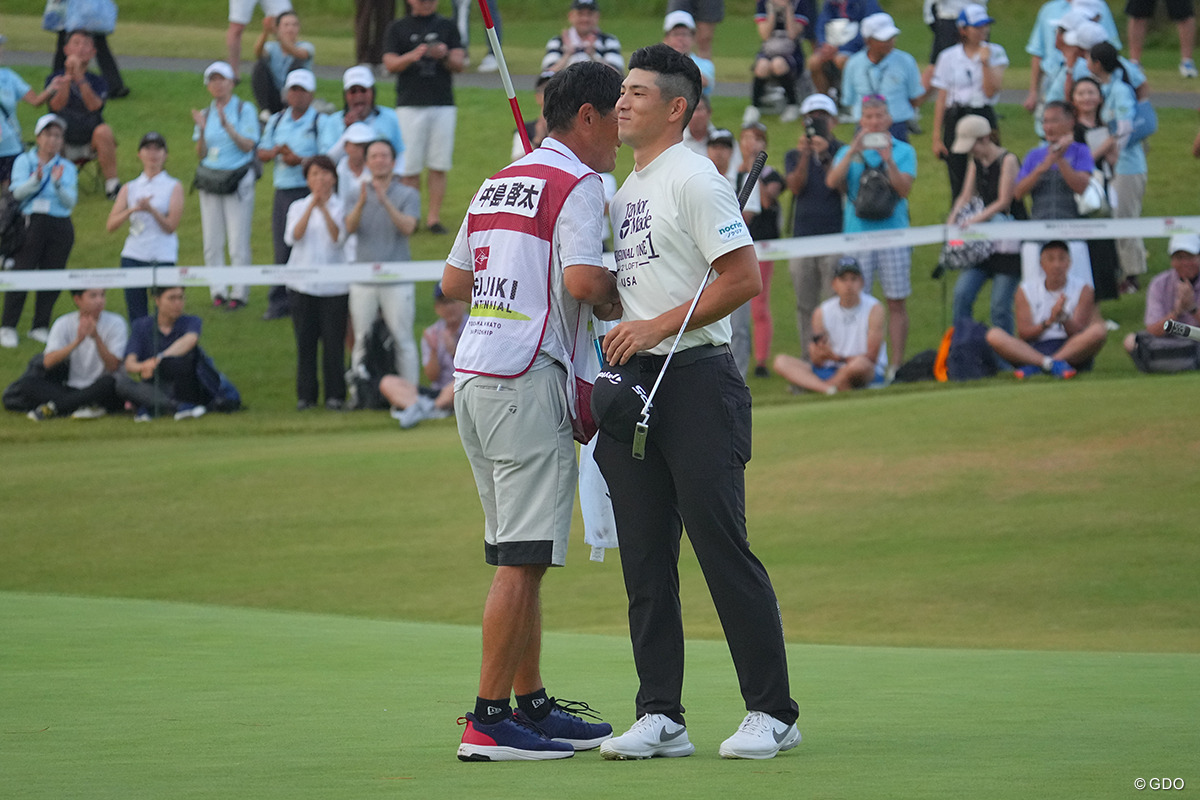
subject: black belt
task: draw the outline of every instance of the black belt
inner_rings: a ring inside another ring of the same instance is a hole
[[[715,345],[708,344],[677,351],[671,357],[670,368],[684,367],[706,359],[731,354],[729,344]],[[648,354],[638,354],[633,358],[641,372],[657,371],[661,369],[667,357],[666,355]]]

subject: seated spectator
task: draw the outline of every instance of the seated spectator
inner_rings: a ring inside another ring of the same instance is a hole
[[[946,161],[952,199],[961,192],[968,161],[967,155],[950,152],[958,119],[970,115],[983,116],[995,130],[998,126],[994,108],[1009,61],[1004,48],[989,41],[992,19],[982,5],[968,4],[960,14],[958,22],[961,43],[945,50],[939,56],[931,84],[937,91],[932,148],[935,156]]]
[[[857,123],[861,118],[861,101],[868,96],[880,96],[885,99],[893,121],[890,129],[892,136],[901,141],[908,142],[909,122],[915,118],[916,111],[925,93],[916,59],[910,54],[896,49],[896,39],[901,32],[889,14],[876,13],[863,20],[861,28],[865,46],[846,61],[842,76],[841,105],[848,109]]]
[[[411,428],[423,420],[443,418],[454,412],[454,357],[457,345],[467,322],[467,304],[443,295],[440,283],[434,287],[434,311],[440,319],[425,330],[422,337],[421,348],[425,376],[430,385],[426,388],[397,375],[385,375],[380,382],[380,392],[393,406],[393,415],[404,429]]]
[[[119,395],[137,408],[135,421],[142,422],[166,414],[180,420],[204,416],[214,395],[200,382],[199,363],[203,356],[199,343],[203,321],[198,317],[184,313],[185,295],[183,287],[159,287],[153,288],[156,310],[155,316],[143,316],[134,322],[124,357],[125,374],[118,377],[117,386]]]
[[[106,222],[106,229],[111,234],[128,221],[129,233],[121,253],[120,267],[174,266],[177,262],[179,245],[177,231],[183,213],[184,197],[181,182],[166,173],[167,145],[161,134],[152,131],[145,134],[139,142],[138,155],[144,170],[137,178],[121,187]],[[127,315],[131,324],[137,319],[148,315],[146,287],[130,287],[125,289]]]
[[[1175,371],[1167,368],[1164,361],[1190,357],[1194,370],[1200,363],[1200,342],[1168,337],[1164,331],[1164,323],[1171,320],[1193,326],[1200,326],[1200,314],[1196,311],[1200,303],[1200,236],[1192,234],[1171,236],[1167,248],[1170,259],[1170,268],[1158,274],[1148,285],[1144,318],[1145,330],[1127,335],[1123,344],[1139,370],[1144,372]]]
[[[836,93],[841,83],[841,72],[850,56],[864,48],[864,42],[860,29],[861,22],[871,14],[880,13],[882,9],[876,0],[826,0],[814,26],[816,46],[807,63],[816,91],[829,94]]]
[[[9,185],[12,167],[16,158],[25,148],[17,113],[19,101],[24,101],[33,106],[39,106],[47,100],[53,91],[48,86],[40,93],[34,93],[28,84],[15,72],[9,68],[0,67],[0,190]],[[7,38],[0,34],[0,52]]]
[[[541,65],[541,71],[556,72],[571,64],[586,61],[596,61],[606,63],[623,74],[625,66],[620,43],[617,38],[599,30],[599,12],[596,0],[572,0],[568,13],[568,26],[558,35],[547,42]]]
[[[535,101],[538,107],[538,114],[536,118],[523,120],[525,131],[531,145],[535,149],[539,147],[547,134],[547,125],[543,114],[544,94],[545,87],[554,73],[549,71],[543,71],[536,80],[535,87]],[[514,162],[525,155],[524,143],[518,131],[514,131],[510,155],[510,160]]]
[[[71,295],[77,310],[59,317],[51,327],[39,369],[31,369],[19,379],[21,403],[30,419],[39,421],[59,416],[91,419],[122,408],[115,389],[114,374],[120,366],[120,354],[125,351],[127,332],[125,321],[117,314],[105,310],[106,292],[102,289],[71,289]]]
[[[397,154],[398,172],[402,167],[402,160],[405,147],[395,111],[391,108],[376,104],[375,76],[369,67],[359,65],[347,69],[343,75],[343,90],[344,106],[343,110],[328,114],[323,119],[323,124],[330,130],[322,135],[325,141],[332,139],[337,140],[325,152],[336,164],[341,158],[346,136],[351,126],[358,122],[368,125],[376,134],[372,139],[384,139],[391,142]]]
[[[18,156],[13,167],[11,192],[25,218],[26,240],[13,257],[13,267],[18,270],[64,270],[76,236],[71,216],[78,199],[77,174],[74,164],[62,156],[65,122],[56,114],[45,114],[35,124],[36,146]],[[15,348],[20,343],[16,327],[22,315],[27,293],[23,291],[10,291],[5,294],[2,318],[0,322],[0,347]],[[52,289],[37,292],[34,313],[29,334],[31,339],[46,343],[53,308],[60,290]]]
[[[302,411],[316,406],[319,392],[318,375],[318,347],[325,388],[325,405],[330,410],[339,411],[344,408],[346,392],[344,349],[348,319],[348,284],[295,280],[287,284],[288,296],[297,348],[297,410]],[[287,210],[285,226],[286,243],[290,249],[288,266],[328,266],[344,263],[345,212],[336,194],[336,167],[327,156],[317,155],[304,161],[303,172],[309,191],[307,195],[294,201]]]
[[[983,202],[982,210],[962,222],[960,227],[964,228],[989,221],[1024,220],[1028,217],[1023,202],[1013,198],[1013,190],[1020,165],[1019,158],[998,145],[999,134],[983,116],[970,115],[959,119],[950,152],[970,156],[962,188],[947,219],[947,225],[953,225],[961,210],[976,196]],[[992,252],[986,260],[974,267],[962,270],[955,284],[952,317],[953,322],[973,318],[973,305],[984,283],[990,278],[993,282],[991,294],[990,323],[1012,334],[1014,294],[1022,276],[1018,243],[994,240]]]
[[[265,121],[266,117],[283,109],[284,103],[282,95],[288,73],[299,69],[312,70],[315,47],[309,42],[300,40],[300,22],[296,13],[290,9],[274,17],[263,17],[263,28],[254,45],[254,52],[257,62],[252,72],[251,82],[255,100]],[[269,40],[273,34],[275,39]]]
[[[678,52],[689,56],[700,70],[702,82],[702,94],[710,98],[716,81],[715,66],[710,59],[702,57],[693,52],[693,46],[695,39],[696,23],[691,14],[682,10],[668,12],[664,20],[664,33],[663,42]]]
[[[1034,220],[1079,219],[1075,195],[1085,189],[1092,175],[1094,163],[1088,146],[1074,141],[1075,116],[1072,106],[1060,101],[1053,101],[1046,104],[1041,118],[1047,142],[1029,151],[1022,161],[1013,195],[1019,201],[1030,196],[1030,218]],[[1070,260],[1073,276],[1090,286],[1094,286],[1091,260],[1084,242],[1071,242]],[[1040,255],[1037,243],[1027,241],[1022,247],[1022,281],[1035,282],[1042,277],[1038,270]]]
[[[275,18],[292,8],[290,0],[229,0],[229,23],[226,33],[226,42],[229,64],[233,74],[232,81],[240,81],[241,37],[253,14],[255,6],[261,5],[264,16],[264,27],[272,25]]]
[[[835,155],[843,145],[834,135],[838,109],[833,100],[824,94],[814,93],[805,99],[801,107],[805,124],[795,148],[785,155],[786,184],[793,197],[793,218],[790,224],[790,235],[796,237],[841,233],[843,222],[841,192],[826,185],[826,176]],[[827,254],[789,259],[788,267],[796,297],[796,312],[802,358],[808,359],[812,317],[820,302],[829,293],[834,270],[841,254]]]
[[[108,96],[108,85],[100,75],[86,71],[96,53],[92,35],[85,31],[74,31],[69,34],[65,47],[66,60],[62,71],[57,71],[47,78],[46,86],[53,91],[48,101],[48,109],[63,118],[66,123],[64,156],[71,161],[78,159],[89,149],[93,149],[105,182],[105,193],[109,200],[115,199],[119,186],[115,137],[111,128],[104,121],[102,112]]]
[[[816,16],[811,0],[756,0],[755,22],[762,44],[753,62],[752,102],[753,106],[762,106],[767,83],[774,81],[783,89],[786,106],[780,118],[782,122],[792,122],[799,118],[800,114],[795,85],[803,72],[805,59],[802,47],[802,37],[813,38],[809,25]]]
[[[813,392],[832,394],[854,388],[860,388],[884,379],[887,368],[886,348],[884,344],[884,307],[872,296],[864,293],[863,273],[855,258],[847,256],[839,260],[832,283],[834,295],[822,303],[814,313],[808,361],[785,354],[778,355],[774,362],[776,372],[794,386]]]
[[[420,196],[416,190],[400,182],[393,174],[395,159],[390,142],[380,140],[367,145],[366,157],[370,180],[362,185],[345,217],[346,232],[357,236],[356,261],[373,263],[404,262],[411,260],[409,237],[415,232],[420,216]],[[415,314],[414,284],[410,282],[351,284],[349,288],[349,308],[354,337],[350,370],[356,375],[361,374],[366,351],[366,341],[377,316],[382,315],[395,344],[396,356],[395,370],[402,378],[414,384],[418,381],[417,347],[413,337]]]
[[[1107,329],[1095,303],[1092,288],[1079,279],[1069,277],[1071,258],[1067,242],[1053,240],[1042,245],[1040,252],[1041,267],[1045,277],[1039,280],[1024,282],[1018,287],[1015,304],[1016,336],[994,326],[987,332],[987,342],[999,356],[1017,367],[1014,376],[1022,380],[1043,371],[1062,379],[1073,378],[1078,369],[1090,369],[1094,357],[1105,344]]]
[[[847,233],[906,228],[910,225],[907,200],[917,173],[916,153],[912,146],[890,135],[891,120],[885,99],[869,97],[863,100],[861,126],[851,143],[840,148],[826,177],[826,186],[840,190],[845,195],[843,229]],[[911,247],[892,247],[861,253],[857,257],[864,273],[864,284],[869,292],[878,273],[887,304],[890,352],[895,364],[903,364],[909,324],[906,299],[911,293]],[[891,201],[867,209],[867,200],[881,200],[881,192],[869,191],[880,182],[871,180],[879,170],[886,172]],[[862,205],[859,201],[865,184],[868,191]]]

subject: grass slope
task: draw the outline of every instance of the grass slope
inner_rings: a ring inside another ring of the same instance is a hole
[[[1198,745],[1197,656],[1015,652],[795,646],[788,649],[805,742],[770,762],[722,762],[715,750],[743,716],[728,655],[720,642],[691,642],[685,696],[695,757],[651,762],[604,762],[594,751],[546,766],[461,764],[452,755],[460,730],[453,724],[474,691],[478,643],[475,629],[149,602],[48,597],[0,593],[0,689],[6,699],[0,720],[6,798],[315,798],[528,796],[530,780],[564,797],[622,798],[669,791],[673,798],[703,798],[742,795],[812,798],[938,798],[1128,797],[1136,777],[1184,776]],[[544,668],[552,692],[588,700],[619,728],[630,722],[634,678],[626,641],[618,636],[548,635]]]

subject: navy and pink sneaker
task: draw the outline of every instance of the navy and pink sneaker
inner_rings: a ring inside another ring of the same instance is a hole
[[[482,724],[473,713],[468,713],[459,719],[459,723],[466,726],[457,753],[458,759],[465,762],[480,761],[512,761],[562,759],[574,756],[574,749],[570,743],[554,741],[547,737],[540,728],[523,717],[508,716],[493,724]]]
[[[601,722],[592,723],[582,719],[580,715],[599,719],[587,703],[571,701],[560,701],[553,697],[548,699],[552,706],[549,715],[540,721],[534,722],[518,708],[513,714],[527,724],[534,725],[553,741],[568,743],[577,751],[590,750],[596,748],[604,741],[612,737],[611,725]]]

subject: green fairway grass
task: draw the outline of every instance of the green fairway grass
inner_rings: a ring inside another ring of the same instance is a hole
[[[728,654],[721,642],[691,642],[685,696],[693,758],[607,763],[595,751],[547,764],[462,764],[453,756],[460,730],[455,724],[474,688],[479,633],[473,628],[138,601],[87,599],[3,593],[0,597],[0,694],[0,748],[5,798],[28,798],[251,798],[255,800],[402,797],[432,800],[478,795],[515,798],[550,792],[559,797],[627,798],[663,794],[679,799],[766,796],[797,798],[1129,798],[1138,777],[1194,777],[1197,732],[1199,656],[791,646],[789,653],[804,742],[769,762],[724,762],[715,753],[743,715]],[[633,670],[625,638],[553,633],[546,640],[544,672],[551,691],[594,704],[619,728],[632,721]]]

